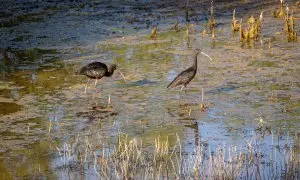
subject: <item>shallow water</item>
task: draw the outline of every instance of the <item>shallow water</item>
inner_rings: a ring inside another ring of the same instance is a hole
[[[11,5],[12,9],[21,9],[22,5],[30,6],[31,12],[22,11],[11,21],[9,15],[2,18],[1,37],[1,44],[7,44],[15,61],[9,64],[1,63],[1,72],[3,79],[0,86],[0,107],[6,107],[0,109],[0,172],[6,179],[43,177],[50,178],[73,178],[79,175],[91,179],[98,177],[88,163],[84,165],[84,171],[61,157],[57,149],[64,150],[67,144],[75,143],[76,137],[87,138],[95,146],[102,143],[115,144],[118,134],[127,134],[142,140],[145,147],[152,146],[155,138],[168,136],[170,147],[176,143],[176,135],[180,136],[184,153],[192,153],[197,144],[204,143],[210,146],[212,150],[219,146],[231,146],[236,145],[247,148],[246,138],[260,137],[259,145],[266,148],[264,154],[267,155],[286,146],[300,145],[295,140],[299,135],[300,121],[299,42],[288,42],[282,30],[284,21],[272,18],[271,13],[275,5],[268,1],[262,6],[257,2],[242,3],[237,1],[226,4],[216,3],[217,18],[218,24],[215,42],[211,41],[210,36],[201,36],[201,24],[206,22],[207,14],[196,11],[192,19],[196,24],[196,33],[192,33],[188,42],[183,31],[176,33],[169,29],[177,17],[174,6],[168,8],[157,2],[140,2],[135,6],[131,6],[129,1],[123,2],[127,7],[122,8],[116,4],[97,3],[92,1],[90,5],[70,4],[54,5],[49,2],[33,7],[33,3]],[[262,7],[265,11],[263,24],[262,37],[253,44],[241,43],[237,34],[233,36],[230,28],[232,7],[237,7],[237,16],[245,19],[251,12],[258,17]],[[109,64],[115,63],[125,75],[126,83],[117,71],[111,78],[106,78],[97,84],[98,94],[93,81],[90,83],[87,94],[83,94],[86,78],[74,74],[81,66],[96,60]],[[180,72],[191,65],[193,60],[190,54],[193,47],[199,47],[213,58],[212,63],[204,56],[198,56],[198,73],[189,85],[187,94],[177,89],[167,91],[166,86]],[[159,30],[157,40],[149,40],[150,29],[146,23],[157,19]],[[207,11],[209,3],[197,4],[192,8]],[[204,91],[204,103],[207,107],[205,111],[200,111],[202,87]],[[139,10],[143,3],[149,3],[150,10]],[[110,107],[106,109],[109,95],[111,98]],[[266,122],[261,128],[260,117]],[[295,16],[299,15],[299,9],[295,9]],[[157,18],[165,13],[169,15],[162,18]],[[182,10],[179,20],[184,19]],[[135,15],[142,12],[146,12],[140,16]],[[31,15],[23,17],[22,13]],[[296,28],[299,33],[299,24]],[[66,169],[65,164],[70,164]],[[99,136],[103,142],[99,142]]]

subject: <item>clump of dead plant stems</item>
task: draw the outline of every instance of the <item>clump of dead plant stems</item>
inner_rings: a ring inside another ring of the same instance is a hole
[[[237,19],[236,21],[235,14],[235,8],[233,11],[232,23],[231,26],[232,27],[232,31],[239,31],[241,27],[241,21],[240,23]]]
[[[297,34],[294,27],[295,27],[295,20],[292,12],[290,16],[289,13],[289,9],[287,6],[286,10],[285,19],[285,28],[284,28],[288,35],[288,40],[291,41],[296,41],[297,39]]]
[[[280,4],[279,8],[274,10],[273,12],[273,16],[277,18],[284,18],[285,16],[284,7],[283,3],[285,2],[282,0],[280,0]]]
[[[253,131],[253,136],[249,137],[242,136],[247,145],[231,145],[227,146],[224,144],[213,149],[205,143],[198,144],[191,153],[185,154],[180,140],[178,135],[175,144],[171,146],[167,137],[162,137],[158,136],[154,141],[153,146],[145,145],[141,141],[136,138],[131,138],[125,134],[119,134],[116,145],[105,144],[101,137],[98,136],[100,144],[91,143],[86,135],[80,139],[78,136],[74,144],[69,144],[65,143],[61,149],[57,148],[60,157],[64,167],[68,167],[77,163],[84,174],[85,164],[89,164],[93,169],[94,173],[100,178],[111,179],[159,179],[163,178],[174,179],[207,179],[278,179],[282,178],[287,179],[298,179],[300,167],[299,148],[296,144],[280,146],[273,143],[273,135],[277,133],[272,133],[272,144],[271,151],[265,152],[265,148],[260,146],[259,138]],[[298,134],[293,141],[297,142]]]
[[[263,11],[262,11],[259,18],[257,20],[254,16],[250,16],[247,21],[247,25],[244,29],[242,26],[242,21],[241,19],[240,35],[240,39],[243,40],[249,41],[250,40],[256,39],[260,36],[261,32],[262,23],[263,15]]]

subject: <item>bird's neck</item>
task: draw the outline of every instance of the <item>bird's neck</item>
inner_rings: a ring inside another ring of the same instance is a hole
[[[105,75],[107,77],[109,77],[113,75],[114,71],[114,69],[110,68],[109,68]]]
[[[197,59],[198,53],[194,55],[194,61],[193,66],[196,70],[197,68]]]

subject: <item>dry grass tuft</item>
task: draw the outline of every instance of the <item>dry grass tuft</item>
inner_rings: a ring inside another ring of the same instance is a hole
[[[103,144],[100,136],[98,136],[100,145],[94,145],[90,143],[88,138],[84,137],[81,143],[78,137],[73,145],[64,144],[63,149],[57,148],[60,158],[64,163],[64,167],[68,167],[71,164],[77,163],[84,174],[84,164],[91,164],[94,172],[99,178],[112,179],[159,179],[163,178],[174,179],[261,179],[295,179],[299,178],[300,166],[299,149],[296,145],[280,147],[276,146],[272,147],[271,154],[266,154],[265,149],[260,146],[259,138],[254,134],[250,140],[245,137],[246,146],[239,145],[227,146],[217,146],[214,151],[204,143],[195,147],[194,152],[187,154],[183,153],[179,136],[177,136],[177,141],[173,147],[170,147],[168,137],[164,138],[157,136],[152,147],[143,147],[142,141],[140,141],[135,138],[129,138],[129,135],[119,134],[116,145],[112,147],[107,144]]]

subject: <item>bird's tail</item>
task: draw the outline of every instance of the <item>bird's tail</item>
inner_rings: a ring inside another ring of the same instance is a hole
[[[80,75],[80,71],[75,71],[74,75],[75,74],[76,75]]]
[[[172,89],[174,86],[174,79],[167,87],[168,90]]]
[[[170,87],[171,85],[170,83],[167,87],[168,91],[169,90],[172,88]]]
[[[86,72],[86,67],[84,67],[79,70],[75,71],[75,75],[84,75],[85,70]]]

